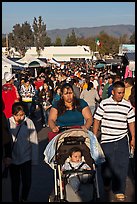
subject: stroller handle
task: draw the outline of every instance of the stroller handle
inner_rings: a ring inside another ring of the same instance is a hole
[[[64,169],[63,174],[67,175],[65,174],[75,174],[73,173],[82,174],[94,174],[95,172],[95,170],[91,169],[92,170],[82,169],[76,169],[74,170],[65,170]]]
[[[50,141],[58,134],[65,131],[66,130],[77,128],[78,130],[78,128],[81,129],[82,129],[81,126],[61,126],[63,127],[59,127],[59,132],[51,132],[53,131],[49,132],[48,133],[48,140]]]
[[[81,126],[61,126],[63,127],[59,127],[59,132],[60,132],[70,129],[74,129],[77,128],[75,129],[81,128],[82,130]]]
[[[63,171],[63,177],[66,178],[66,177],[71,175],[72,174],[76,173],[77,176],[81,176],[79,178],[82,176],[84,179],[86,175],[86,178],[88,176],[90,178],[94,178],[94,177],[96,173],[96,171],[94,170],[84,170],[76,169],[78,170],[74,169],[76,170],[67,170]]]

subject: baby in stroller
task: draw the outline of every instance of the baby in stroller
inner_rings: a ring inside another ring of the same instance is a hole
[[[94,164],[92,162],[90,166],[85,162],[85,159],[83,155],[83,148],[80,148],[79,145],[78,146],[74,146],[69,149],[71,150],[68,150],[68,154],[69,156],[65,161],[65,162],[62,166],[61,171],[62,169],[62,176],[64,184],[64,198],[69,202],[74,202],[72,201],[79,202],[88,202],[94,199],[93,196],[95,188],[94,187],[94,178],[95,172],[92,165]],[[89,193],[89,194],[87,193],[88,191]]]
[[[98,187],[98,181],[96,175],[96,160],[96,151],[90,148],[92,142],[92,146],[95,147],[94,139],[93,135],[90,136],[88,132],[80,128],[76,128],[70,129],[64,131],[60,133],[51,140],[46,147],[44,153],[44,157],[45,155],[44,161],[49,164],[54,171],[54,190],[53,194],[49,197],[50,202],[59,201],[63,200],[69,202],[87,202],[94,201],[99,198]]]
[[[62,170],[63,172],[67,170],[74,170],[74,171],[75,172],[75,170],[92,170],[90,169],[92,168],[83,161],[82,160],[82,150],[78,147],[74,146],[76,147],[71,148],[69,152],[69,161],[67,160],[62,167]],[[84,177],[80,175],[77,174],[79,173],[71,173],[73,174],[68,175],[67,180],[68,178],[68,184],[69,182],[71,186],[75,192],[78,192],[80,184],[80,183],[83,179],[83,183],[85,179],[86,182],[86,177]]]

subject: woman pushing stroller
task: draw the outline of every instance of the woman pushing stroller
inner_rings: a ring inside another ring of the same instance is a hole
[[[87,130],[91,127],[92,123],[92,114],[88,105],[83,99],[80,99],[76,98],[74,93],[73,88],[70,83],[64,83],[61,88],[61,96],[60,100],[53,103],[52,107],[50,111],[48,122],[50,129],[51,127],[52,132],[59,132],[59,128],[64,126],[66,127],[81,126],[82,129]]]
[[[76,178],[73,173],[69,177],[69,183],[66,183],[64,192],[64,196],[62,190],[61,171],[66,175],[64,170],[65,170],[68,164],[64,164],[65,160],[63,160],[64,156],[66,159],[68,156],[68,152],[69,150],[70,162],[69,164],[73,171],[73,167],[84,169],[88,169],[94,173],[95,173],[95,169],[91,167],[93,167],[93,160],[91,156],[90,145],[90,138],[94,138],[89,136],[89,130],[92,124],[92,114],[89,107],[87,103],[84,99],[76,98],[72,85],[68,83],[64,83],[61,88],[61,96],[60,100],[53,103],[50,111],[48,120],[48,124],[53,133],[58,133],[55,137],[51,139],[46,148],[44,152],[44,157],[45,155],[44,161],[50,165],[54,170],[55,184],[54,193],[53,197],[57,198],[60,194],[60,200],[64,199],[70,202],[72,201],[79,202],[85,201],[93,199],[93,191],[94,182],[87,185],[83,184],[82,186],[78,179]],[[88,142],[87,146],[84,141],[78,149],[74,146],[80,145],[82,141],[79,141],[81,137],[86,139],[83,140]],[[81,162],[82,154],[86,155],[86,163]],[[87,191],[91,191],[91,196],[88,197],[87,193],[81,194],[83,190],[87,192]],[[65,127],[69,129],[60,133],[60,129],[62,129]],[[71,144],[68,145],[67,142],[69,143],[68,139],[72,139]],[[60,182],[60,190],[58,193],[58,187],[57,187]],[[72,145],[74,149],[68,150]],[[85,175],[85,172],[82,171],[81,173]],[[56,179],[59,175],[59,181]],[[76,143],[76,145],[73,144]]]

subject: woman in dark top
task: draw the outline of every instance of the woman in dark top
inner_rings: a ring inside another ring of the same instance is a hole
[[[74,96],[74,94],[73,87],[68,83],[66,83],[62,85],[61,90],[61,96],[60,100],[52,104],[52,107],[50,111],[48,122],[50,129],[51,127],[52,132],[59,132],[59,127],[67,126],[68,127],[77,126],[81,126],[82,129],[88,130],[90,127],[92,123],[92,115],[89,107],[87,103],[87,102],[82,99],[79,99]]]

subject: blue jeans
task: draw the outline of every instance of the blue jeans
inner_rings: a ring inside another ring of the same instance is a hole
[[[78,177],[77,176],[73,176],[69,178],[69,182],[71,186],[75,193],[76,192],[80,189],[79,188],[80,182]]]
[[[25,112],[26,116],[30,116],[30,115],[32,112],[32,102],[23,102],[23,103],[25,107]]]
[[[43,108],[43,111],[44,121],[46,125],[48,124],[48,120],[50,109],[50,108],[46,110]]]
[[[112,189],[113,193],[125,193],[126,184],[126,180],[128,172],[129,160],[129,152],[128,141],[127,137],[125,137],[119,141],[106,143],[101,144],[103,150],[106,158],[106,162],[103,162],[101,172],[102,170],[102,177],[105,185],[112,184]]]

